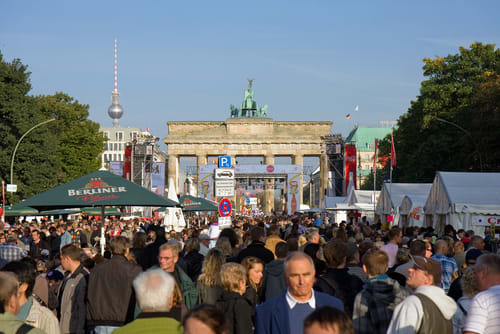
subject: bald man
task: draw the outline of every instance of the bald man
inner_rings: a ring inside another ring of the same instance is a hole
[[[446,240],[441,239],[436,241],[435,246],[435,255],[432,256],[432,258],[440,262],[442,268],[441,285],[443,289],[447,294],[451,284],[458,276],[458,267],[456,261],[452,258],[448,257],[449,245]]]

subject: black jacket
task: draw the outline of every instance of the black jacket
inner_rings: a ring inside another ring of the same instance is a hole
[[[248,247],[244,249],[239,253],[237,258],[240,263],[245,257],[252,256],[256,257],[263,261],[264,265],[274,260],[274,255],[271,251],[266,248],[264,243],[259,241],[253,241]]]
[[[264,267],[263,279],[262,284],[262,294],[263,300],[267,301],[273,297],[280,295],[286,291],[287,287],[286,282],[284,276],[284,260],[273,260]]]
[[[317,278],[314,288],[315,290],[329,294],[338,298],[344,303],[344,310],[351,318],[353,314],[354,301],[357,293],[361,291],[363,287],[363,282],[357,277],[348,273],[348,268],[343,268],[339,269],[333,268],[328,268],[325,274]]]
[[[224,290],[220,296],[216,303],[216,307],[220,309],[224,314],[229,323],[230,334],[254,334],[253,325],[251,317],[252,307],[249,301],[241,295],[235,292]]]
[[[111,259],[101,263],[96,266],[89,275],[88,290],[87,313],[87,324],[90,326],[121,326],[133,320],[135,304],[135,297],[133,290],[132,283],[136,276],[142,272],[141,268],[137,265],[130,263],[124,256],[118,255],[114,255]]]
[[[184,260],[186,264],[186,272],[193,282],[197,281],[198,277],[201,273],[202,265],[204,260],[204,256],[199,253],[198,251],[191,251],[186,255],[184,256]]]

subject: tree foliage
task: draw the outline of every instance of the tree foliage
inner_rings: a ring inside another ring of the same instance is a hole
[[[30,96],[29,92],[31,88],[30,77],[27,66],[22,64],[18,58],[10,62],[5,61],[0,52],[0,132],[4,135],[0,144],[0,174],[3,180],[10,183],[10,172],[11,160],[14,149],[20,138],[35,125],[52,118],[57,120],[38,127],[25,136],[18,148],[15,156],[13,168],[13,183],[18,185],[18,193],[7,193],[9,203],[16,203],[21,199],[26,198],[97,169],[100,164],[99,155],[102,151],[104,139],[97,124],[87,119],[88,115],[88,106],[80,104],[64,93],[57,93],[52,96]]]
[[[397,165],[393,173],[393,180],[400,182],[432,182],[436,170],[459,171],[500,171],[500,145],[496,137],[499,121],[498,101],[499,97],[500,51],[490,44],[474,43],[468,49],[461,47],[458,54],[424,60],[424,75],[428,78],[421,83],[420,95],[412,102],[408,112],[402,115],[394,132],[394,137],[397,156]]]

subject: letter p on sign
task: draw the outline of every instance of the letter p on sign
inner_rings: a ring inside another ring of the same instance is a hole
[[[218,165],[219,168],[231,168],[231,157],[229,156],[219,156]]]

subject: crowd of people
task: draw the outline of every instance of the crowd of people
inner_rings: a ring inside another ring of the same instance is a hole
[[[104,226],[97,220],[18,222],[4,225],[0,232],[0,333],[6,333],[191,333],[242,334],[309,333],[451,333],[500,333],[500,255],[496,254],[488,233],[484,236],[446,226],[439,235],[430,227],[390,227],[366,221],[330,223],[320,218],[296,215],[255,218],[238,217],[215,238],[209,232],[210,226],[198,220],[180,232],[165,229],[160,220],[105,220]],[[99,247],[103,235],[107,242],[103,255]]]

